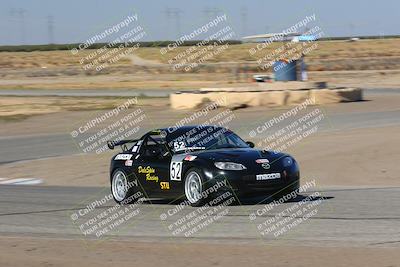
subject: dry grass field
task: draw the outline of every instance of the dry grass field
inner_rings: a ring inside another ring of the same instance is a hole
[[[400,39],[380,39],[376,40],[361,40],[356,42],[340,41],[327,41],[317,42],[318,47],[306,56],[310,60],[321,60],[333,58],[338,59],[375,57],[400,57]],[[85,50],[74,56],[68,49],[61,51],[48,51],[26,52],[4,52],[0,53],[0,69],[40,68],[75,67],[80,67],[79,59],[93,52],[93,50]],[[211,58],[206,62],[249,62],[256,61],[258,53],[252,57],[248,51],[256,46],[256,44],[249,44],[230,45],[227,49]],[[172,58],[190,48],[187,46],[183,46],[169,52],[164,57],[160,52],[160,48],[156,47],[152,47],[140,48],[133,53],[142,58],[157,61],[161,63],[166,63]],[[259,54],[267,54],[283,45],[277,42],[270,45]],[[115,63],[115,66],[131,66],[131,61],[127,58],[123,58]]]
[[[110,110],[122,104],[128,100],[127,98],[113,97],[86,97],[82,98],[76,97],[52,97],[44,96],[36,97],[38,96],[28,97],[30,96],[18,97],[6,96],[4,97],[0,97],[0,122],[17,121],[25,119],[31,116],[48,114],[53,113],[69,111],[89,111]],[[144,105],[146,106],[167,105],[169,99],[147,98],[141,98],[139,103],[136,105],[140,106]]]
[[[248,43],[249,44],[230,45],[225,49],[206,60],[204,64],[187,72],[180,70],[173,70],[168,61],[192,47],[180,47],[164,55],[160,54],[160,48],[153,47],[140,48],[114,62],[104,69],[100,71],[84,69],[80,61],[94,53],[97,50],[84,50],[73,56],[70,50],[56,51],[14,52],[0,52],[0,89],[78,89],[101,88],[111,89],[116,88],[139,88],[143,89],[182,88],[190,89],[202,87],[229,86],[241,85],[249,81],[252,74],[270,72],[260,69],[256,60],[269,54],[283,44],[274,43],[251,57],[249,50],[257,45]],[[361,40],[356,42],[340,41],[322,41],[316,43],[316,47],[307,54],[306,59],[309,71],[314,72],[310,77],[311,80],[326,80],[326,73],[333,71],[376,71],[376,73],[385,75],[387,71],[400,70],[400,39],[377,39],[375,40]],[[354,74],[349,80],[354,79]]]

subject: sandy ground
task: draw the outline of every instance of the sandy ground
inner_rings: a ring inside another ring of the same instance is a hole
[[[0,241],[0,247],[2,251],[0,261],[0,266],[85,266],[89,267],[94,266],[172,266],[176,267],[183,266],[312,266],[384,266],[391,267],[400,266],[400,248],[369,248],[347,247],[296,247],[286,246],[278,247],[265,244],[257,245],[244,244],[182,243],[164,243],[125,241],[110,241],[104,242],[61,239],[2,237]]]
[[[86,76],[70,76],[30,77],[16,77],[4,78],[0,80],[0,89],[87,89],[150,89],[154,90],[173,89],[183,89],[188,90],[206,87],[232,87],[247,86],[250,81],[253,85],[252,78],[252,74],[265,74],[265,72],[256,71],[252,73],[242,73],[238,77],[230,72],[228,73],[160,73],[144,72],[133,74],[129,74],[113,73],[108,75]],[[378,88],[397,88],[400,83],[400,71],[396,70],[358,70],[352,71],[347,70],[343,71],[309,71],[309,81],[327,81],[334,85],[338,84],[351,87]]]

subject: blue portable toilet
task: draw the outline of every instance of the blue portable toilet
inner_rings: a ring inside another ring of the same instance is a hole
[[[297,61],[293,60],[295,61],[288,62],[284,60],[280,60],[275,62],[274,61],[273,67],[275,79],[275,81],[296,81],[297,79],[297,70],[296,65],[297,67]]]

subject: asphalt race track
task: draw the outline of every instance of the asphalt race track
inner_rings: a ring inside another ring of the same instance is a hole
[[[228,206],[228,214],[190,237],[194,240],[209,242],[262,242],[299,245],[315,245],[334,246],[339,245],[400,247],[399,227],[400,223],[400,188],[339,188],[335,189],[322,189],[317,191],[322,199],[316,207],[317,213],[288,232],[277,237],[269,236],[262,236],[257,229],[257,225],[270,218],[314,192],[305,193],[293,200],[276,207],[273,211],[251,220],[249,216],[266,205],[256,203],[260,200],[245,200],[244,203]],[[29,186],[0,186],[0,231],[2,235],[15,235],[52,236],[83,239],[96,237],[84,236],[72,219],[71,215],[86,207],[92,200],[108,193],[108,188],[88,188]],[[178,217],[172,216],[163,221],[159,216],[178,206],[161,201],[138,203],[139,214],[111,234],[102,236],[101,238],[167,241],[174,238],[179,238],[179,235],[173,235],[168,226],[176,221]],[[114,205],[112,201],[107,205],[99,206],[91,212],[97,215]],[[182,216],[196,210],[191,207],[186,207],[178,213]],[[309,202],[317,201],[317,198],[312,198]]]

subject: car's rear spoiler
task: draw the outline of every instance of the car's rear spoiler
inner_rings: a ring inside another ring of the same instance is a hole
[[[136,139],[132,140],[127,140],[111,141],[113,140],[107,141],[107,145],[109,149],[113,150],[115,147],[116,146],[124,146],[126,144],[131,143],[135,143],[139,141],[141,139]]]

